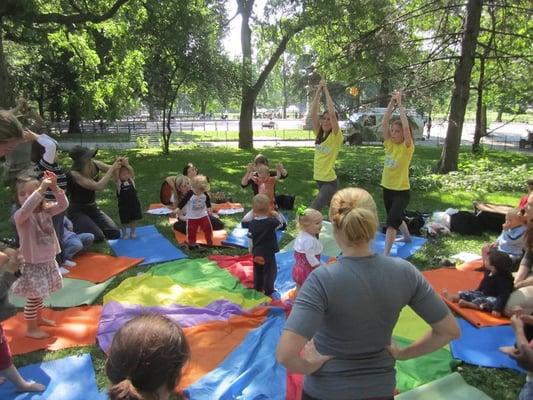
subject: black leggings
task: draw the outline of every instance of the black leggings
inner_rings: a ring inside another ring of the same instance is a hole
[[[210,220],[212,227],[213,230],[220,230],[224,229],[224,223],[218,218],[212,215],[210,215]],[[186,221],[179,220],[173,224],[173,229],[184,234],[188,233],[187,232],[186,227]]]
[[[94,242],[106,240],[120,239],[120,230],[112,219],[103,212],[95,203],[89,204],[78,204],[72,203],[68,210],[68,216],[72,221],[75,233],[92,233],[95,237]]]
[[[410,197],[410,190],[403,190],[399,191],[395,190],[391,190],[383,187],[383,199],[387,214],[387,219],[386,223],[387,227],[391,227],[398,230],[404,219],[405,211],[409,203]]]
[[[303,390],[301,400],[323,400],[321,399],[315,398],[309,395],[304,391]],[[393,396],[387,397],[378,397],[363,399],[358,399],[361,400],[394,400]]]

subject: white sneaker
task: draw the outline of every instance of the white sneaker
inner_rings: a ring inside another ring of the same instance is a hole
[[[71,260],[66,259],[63,263],[63,267],[69,268],[77,266],[77,263]]]
[[[69,274],[70,272],[69,270],[63,267],[60,267],[59,269],[62,276]]]

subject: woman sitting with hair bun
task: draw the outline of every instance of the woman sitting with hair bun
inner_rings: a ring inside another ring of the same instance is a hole
[[[442,347],[460,334],[458,326],[447,306],[416,268],[406,260],[375,254],[369,245],[379,227],[375,202],[367,191],[356,188],[347,188],[337,192],[332,198],[329,213],[333,228],[333,235],[343,254],[336,263],[316,268],[308,276],[298,294],[277,347],[277,359],[291,372],[305,375],[303,400],[323,399],[334,400],[358,399],[393,400],[395,388],[395,360],[405,360],[425,355]],[[407,347],[400,349],[391,342],[392,332],[401,311],[407,304],[432,327],[425,335]]]
[[[181,378],[181,370],[189,358],[189,347],[184,334],[178,324],[163,316],[155,314],[148,314],[138,316],[126,323],[114,336],[105,367],[107,376],[113,384],[108,393],[110,400],[168,400]]]

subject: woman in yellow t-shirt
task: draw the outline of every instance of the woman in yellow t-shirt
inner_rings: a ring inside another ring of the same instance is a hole
[[[392,96],[382,122],[384,138],[385,158],[381,185],[383,189],[383,197],[387,215],[387,225],[384,252],[385,256],[389,254],[396,237],[398,229],[402,232],[403,236],[402,240],[408,242],[412,240],[404,219],[404,214],[410,199],[409,166],[414,152],[414,145],[411,132],[405,110],[401,102],[402,92],[395,92]],[[395,120],[389,125],[395,107],[399,107],[400,120]]]
[[[319,192],[309,207],[321,211],[325,206],[329,206],[331,199],[338,188],[338,183],[335,171],[335,162],[343,142],[343,137],[338,122],[338,118],[333,101],[330,95],[325,81],[321,80],[311,105],[311,113],[313,129],[316,136],[315,142],[314,165],[314,172],[313,177],[317,184]],[[319,117],[319,105],[322,92],[324,93],[326,100],[327,110]]]

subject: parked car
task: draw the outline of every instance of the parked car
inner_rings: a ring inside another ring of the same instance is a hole
[[[346,128],[344,131],[345,143],[354,145],[374,141],[383,141],[382,120],[387,108],[375,108],[353,114],[346,123]],[[423,133],[424,122],[421,116],[413,110],[407,110],[407,117],[415,140],[424,140]],[[392,119],[399,119],[399,114],[397,111],[392,114]]]

